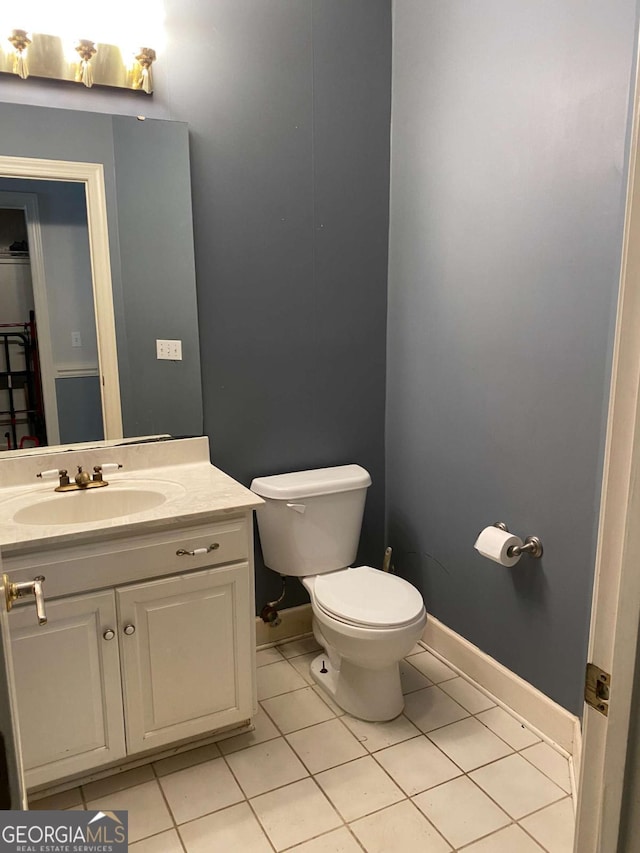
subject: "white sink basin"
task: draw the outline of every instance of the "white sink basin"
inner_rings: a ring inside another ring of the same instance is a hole
[[[166,502],[168,496],[159,491],[105,487],[101,489],[92,489],[58,494],[23,507],[13,515],[13,521],[22,524],[45,525],[88,523],[131,515],[150,510],[159,506]]]

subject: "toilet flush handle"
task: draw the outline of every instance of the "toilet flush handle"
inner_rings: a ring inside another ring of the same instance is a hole
[[[303,504],[291,503],[289,502],[285,505],[289,508],[301,514],[304,514],[306,510],[306,506]]]

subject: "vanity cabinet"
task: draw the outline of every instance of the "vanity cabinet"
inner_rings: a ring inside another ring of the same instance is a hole
[[[22,567],[13,559],[5,562],[13,581],[43,574],[48,623],[38,626],[32,605],[15,607],[9,616],[26,782],[30,788],[168,745],[247,722],[254,714],[254,634],[253,579],[251,559],[252,528],[249,516],[193,529],[152,534],[102,546],[92,559],[76,548]],[[58,598],[49,597],[79,584],[107,587],[107,579],[120,581],[115,586]],[[71,569],[81,567],[84,560],[84,577]],[[66,583],[61,576],[63,571],[71,571]]]

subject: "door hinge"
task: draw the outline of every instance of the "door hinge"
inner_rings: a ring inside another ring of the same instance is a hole
[[[611,675],[592,663],[588,663],[586,669],[585,688],[584,697],[587,704],[606,716],[608,716],[611,679]]]

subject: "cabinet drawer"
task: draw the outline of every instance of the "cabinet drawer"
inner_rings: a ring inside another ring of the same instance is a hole
[[[5,558],[4,569],[12,581],[30,580],[38,574],[45,575],[45,596],[49,598],[155,577],[248,560],[250,552],[252,531],[245,516],[190,528],[163,530],[115,540],[94,542],[43,554]]]

